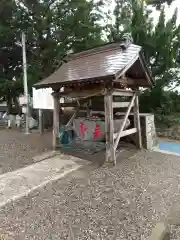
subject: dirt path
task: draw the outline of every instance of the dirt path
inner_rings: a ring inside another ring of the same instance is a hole
[[[179,157],[167,155],[155,152],[141,152],[128,159],[125,156],[120,158],[116,167],[110,168],[100,167],[91,169],[92,165],[88,166],[69,175],[64,178],[53,183],[49,184],[28,196],[0,210],[0,232],[6,239],[21,240],[28,239],[41,240],[60,239],[101,240],[118,239],[128,240],[147,239],[155,223],[167,219],[173,208],[174,201],[179,201],[180,197],[180,193],[179,189],[180,183],[180,162]],[[180,232],[178,225],[173,234]],[[172,235],[172,240],[176,240],[179,236]]]
[[[39,133],[33,133],[29,135],[25,135],[24,133],[16,131],[17,130],[1,130],[0,133],[0,174],[18,169],[19,168],[26,166],[33,163],[32,157],[33,157],[41,153],[50,149],[51,149],[51,133],[46,133],[40,137]]]

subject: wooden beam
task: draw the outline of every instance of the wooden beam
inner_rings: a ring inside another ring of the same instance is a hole
[[[65,92],[67,93],[63,92],[54,92],[51,94],[54,98],[54,96],[59,97],[63,97],[67,95],[69,93]]]
[[[60,144],[60,134],[59,127],[60,129],[59,124],[60,124],[59,121],[59,111],[60,107],[59,96],[54,95],[53,98],[54,102],[53,117],[53,149],[56,150],[56,149]]]
[[[105,111],[93,111],[92,109],[91,114],[101,114],[105,115]],[[87,113],[87,110],[85,109],[79,109],[79,112],[86,113]]]
[[[78,102],[74,101],[73,102],[61,103],[61,107],[65,108],[68,107],[66,108],[71,107],[77,107],[77,103]]]
[[[116,89],[115,90],[112,94],[114,96],[124,96],[122,97],[126,96],[129,97],[127,96],[132,96],[135,94],[133,93],[135,92],[131,91],[126,90],[128,91],[124,90],[125,91]]]
[[[115,142],[114,148],[116,152],[116,150],[121,136],[121,132],[122,132],[126,124],[126,122],[128,118],[130,112],[135,100],[136,96],[136,94],[133,95],[135,96],[133,96],[128,108],[124,118],[123,124],[121,126]]]
[[[135,105],[133,108],[133,115],[134,123],[134,127],[137,128],[137,110]],[[135,141],[135,145],[138,146],[137,141],[138,143],[138,135],[136,132]]]
[[[99,96],[97,95],[101,96],[103,92],[103,88],[102,87],[92,88],[92,90],[89,86],[89,89],[82,89],[76,88],[73,90],[72,90],[65,88],[65,91],[61,92],[56,92],[51,94],[54,95],[61,97],[78,98],[87,98],[88,96],[92,96],[94,95]]]
[[[121,132],[120,138],[126,136],[136,133],[137,133],[137,128],[133,128],[131,129],[125,130]],[[118,135],[118,133],[115,133],[114,135],[114,139],[116,139]]]
[[[114,145],[114,135],[113,137],[114,132],[114,128],[113,113],[112,102],[113,98],[111,94],[109,92],[108,94],[104,96],[105,115],[105,126],[106,144],[106,161],[109,162],[113,162],[114,166],[116,163],[116,159]]]
[[[105,120],[105,132],[106,146],[106,150],[105,161],[108,162],[109,162],[110,156],[110,139],[109,134],[110,136],[109,131],[109,124],[110,118],[109,114],[108,101],[108,95],[105,95],[104,98],[104,104]]]
[[[135,122],[135,126],[137,129],[137,142],[136,140],[137,144],[137,147],[141,149],[142,147],[142,139],[141,128],[140,119],[139,108],[139,104],[138,93],[136,93],[135,103],[134,110],[134,116],[135,114],[134,118]]]
[[[113,102],[113,108],[124,108],[129,106],[130,102]],[[134,105],[134,104],[133,103],[133,105]]]
[[[109,97],[109,104],[110,120],[110,146],[111,160],[115,166],[116,164],[116,152],[114,148],[114,136],[113,138],[114,130],[114,126],[113,111],[112,103],[113,101],[113,97],[111,94]],[[106,115],[105,116],[106,118]]]
[[[138,78],[136,79],[134,78],[126,77],[124,78],[120,78],[114,81],[116,83],[124,84],[131,87],[131,86],[135,86],[135,87],[139,86],[142,87],[140,86],[145,87],[150,87],[150,86],[145,79],[141,78],[142,79]]]
[[[81,106],[82,105],[87,103],[89,99],[88,98],[86,99],[79,99],[79,101],[76,100],[72,101],[73,102],[61,103],[61,107],[65,107],[63,108],[68,107],[78,107],[79,106],[78,103],[79,102]]]

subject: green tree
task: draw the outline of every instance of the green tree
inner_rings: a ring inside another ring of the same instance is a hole
[[[24,8],[21,12],[21,20],[24,16],[24,21],[20,21],[26,23],[24,27],[31,50],[36,53],[37,58],[33,59],[34,60],[40,62],[41,72],[42,77],[46,77],[56,69],[60,65],[63,58],[67,53],[68,50],[82,50],[93,46],[94,45],[101,43],[101,29],[97,23],[97,21],[101,18],[100,11],[101,2],[94,3],[94,1],[78,0],[80,1],[64,0],[60,1],[56,0],[49,1],[45,0],[42,1],[38,0],[35,1],[29,0],[24,1],[25,15],[24,12]]]
[[[14,29],[15,21],[16,9],[16,5],[13,0],[3,1],[0,7],[0,101],[7,101],[9,109],[9,111],[11,107],[13,102],[17,105],[17,97],[22,91],[21,84],[19,79],[21,75],[21,50],[16,44],[16,32]]]
[[[164,9],[162,9],[160,14],[158,24],[154,27],[151,22],[151,21],[148,17],[148,10],[144,10],[141,4],[141,11],[138,11],[137,5],[134,9],[137,11],[134,11],[132,19],[132,32],[133,38],[135,42],[143,47],[145,57],[149,67],[156,82],[156,86],[150,91],[147,89],[141,97],[141,107],[142,111],[156,111],[156,109],[163,109],[163,113],[167,111],[167,114],[169,114],[168,109],[166,105],[168,101],[165,94],[164,87],[170,87],[171,84],[179,84],[179,74],[177,70],[179,68],[179,64],[176,60],[179,47],[180,33],[180,27],[176,25],[177,15],[177,11],[175,11],[172,17],[166,23]]]
[[[140,1],[136,0],[132,1],[122,0],[124,4],[130,3],[130,15],[131,20],[127,19],[126,24],[122,25],[122,26],[118,32],[116,26],[118,20],[120,25],[122,20],[120,20],[123,16],[120,9],[118,5],[116,5],[114,13],[115,20],[115,24],[112,24],[109,29],[109,40],[115,40],[120,39],[120,37],[124,32],[128,31],[131,33],[135,43],[142,46],[144,53],[145,58],[149,68],[151,69],[152,75],[156,81],[156,85],[151,91],[147,90],[144,93],[141,97],[141,111],[156,111],[156,109],[162,108],[166,111],[165,103],[167,102],[166,95],[164,91],[164,87],[168,87],[172,84],[179,84],[179,64],[177,60],[176,62],[178,52],[180,48],[180,26],[176,23],[177,17],[177,9],[171,18],[167,21],[165,21],[165,15],[164,8],[161,8],[161,10],[158,22],[156,26],[154,26],[153,21],[150,14],[151,13],[147,5],[144,1]],[[116,32],[116,36],[114,36],[114,32]]]
[[[0,54],[1,58],[0,67],[0,98],[5,100],[9,99],[8,102],[12,103],[12,92],[17,98],[23,89],[22,86],[22,60],[21,47],[17,46],[16,42],[21,42],[21,32],[24,31],[26,35],[27,42],[26,46],[27,50],[28,76],[28,85],[30,91],[33,84],[49,75],[62,64],[62,60],[69,50],[77,51],[86,49],[102,43],[101,34],[101,28],[98,23],[102,17],[101,9],[102,5],[102,1],[91,1],[81,0],[77,1],[67,0],[57,1],[59,0],[29,0],[15,1],[9,0],[0,5]]]
[[[118,41],[121,37],[124,32],[129,32],[130,30],[131,19],[132,15],[131,6],[131,1],[121,0],[115,0],[115,5],[116,3],[113,13],[113,15],[115,18],[114,24],[112,25],[107,26],[108,33],[109,33],[108,37],[109,41]]]

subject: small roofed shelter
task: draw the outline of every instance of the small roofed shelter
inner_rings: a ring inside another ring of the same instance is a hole
[[[136,134],[138,147],[142,148],[141,134],[141,130],[139,112],[138,91],[139,87],[149,88],[153,85],[153,81],[144,60],[141,47],[134,44],[128,39],[122,42],[107,44],[96,48],[73,54],[68,55],[64,60],[64,62],[60,68],[48,77],[34,86],[37,88],[46,88],[51,87],[53,90],[54,105],[53,130],[53,147],[57,148],[60,142],[59,123],[59,111],[60,107],[59,98],[63,96],[66,97],[75,97],[82,100],[83,98],[83,104],[86,100],[89,106],[91,97],[96,95],[104,97],[105,126],[106,152],[106,160],[116,164],[116,151],[121,138],[127,135]],[[113,112],[115,108],[126,108],[124,115],[123,123],[119,127],[118,131],[114,133]],[[125,126],[129,115],[133,109],[134,121],[134,127],[125,131]],[[71,124],[80,108],[81,101],[77,100],[77,110],[67,124],[67,126]],[[129,100],[125,102],[113,102],[114,96],[126,97],[124,98]],[[63,86],[64,92],[60,91]],[[65,107],[64,103],[62,106]]]

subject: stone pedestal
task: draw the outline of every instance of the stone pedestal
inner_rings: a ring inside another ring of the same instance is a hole
[[[150,150],[157,146],[158,143],[157,140],[156,130],[154,120],[154,115],[152,114],[140,114],[141,123],[142,135],[142,139],[143,147],[146,149]]]

